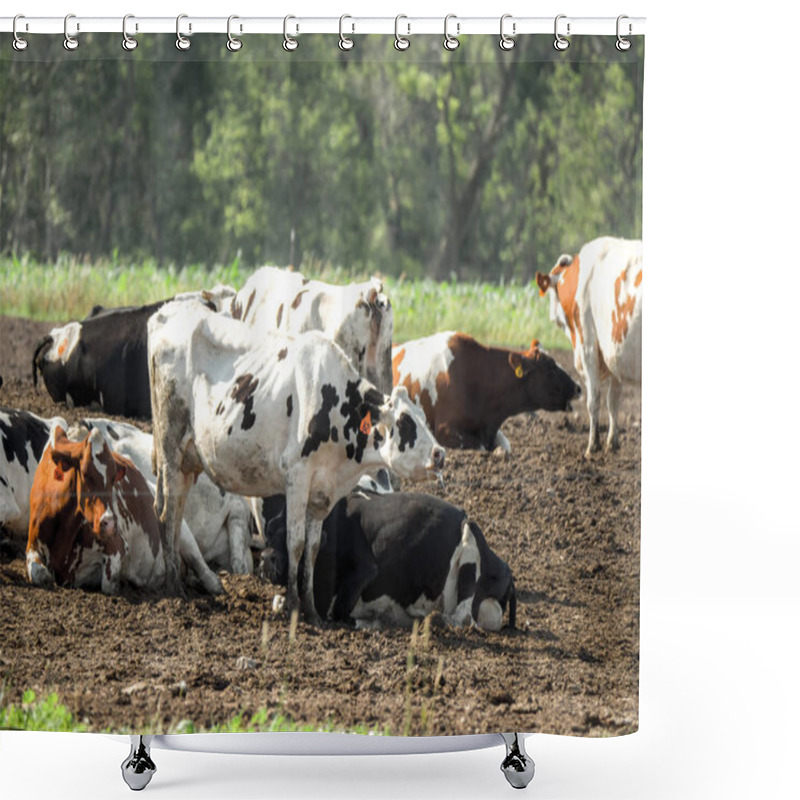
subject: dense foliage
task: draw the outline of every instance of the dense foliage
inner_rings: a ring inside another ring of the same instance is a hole
[[[292,264],[300,269],[327,264],[390,275],[526,280],[596,235],[641,236],[642,47],[620,55],[609,38],[576,38],[567,53],[556,53],[549,37],[521,37],[515,50],[502,54],[494,37],[468,37],[456,53],[445,53],[437,37],[418,37],[408,53],[395,53],[390,36],[361,37],[350,53],[340,53],[332,36],[304,36],[296,54],[285,54],[274,37],[247,37],[241,53],[227,53],[223,37],[198,37],[188,53],[177,53],[170,36],[143,37],[135,52],[124,55],[115,36],[85,35],[77,53],[65,54],[55,36],[40,39],[24,54],[0,54],[0,252],[53,261],[64,252],[87,258],[155,259],[158,264]]]

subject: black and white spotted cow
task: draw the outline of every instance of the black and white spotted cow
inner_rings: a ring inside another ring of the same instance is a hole
[[[40,372],[47,391],[55,402],[64,403],[69,407],[95,407],[109,414],[149,420],[151,414],[147,359],[147,319],[168,300],[146,305],[112,308],[95,307],[84,320],[53,328],[36,346],[33,357],[32,372],[34,387]],[[176,296],[176,300],[203,301],[217,310],[227,310],[235,289],[218,284],[212,291],[189,292]]]
[[[360,490],[339,501],[323,524],[323,537],[314,569],[314,600],[319,615],[333,621],[355,622],[359,626],[410,625],[413,620],[436,610],[450,623],[457,626],[475,624],[486,630],[499,631],[507,608],[509,628],[516,627],[516,595],[511,570],[489,547],[479,526],[461,509],[431,495],[416,493],[377,494]],[[261,575],[276,584],[286,585],[287,565],[285,515],[278,514],[267,527],[267,547],[262,554]]]
[[[339,345],[351,361],[360,375],[368,380],[384,393],[392,391],[391,353],[393,330],[393,313],[390,301],[384,291],[382,282],[377,277],[362,283],[335,285],[306,278],[300,273],[274,267],[262,267],[254,272],[233,299],[231,309],[232,316],[262,331],[278,330],[291,335],[318,329]]]
[[[66,429],[66,422],[60,417],[45,419],[24,410],[0,407],[0,442],[2,446],[0,453],[0,524],[14,540],[25,541],[28,535],[30,508],[30,495],[35,472],[52,430],[56,424]]]
[[[444,464],[444,449],[437,445],[422,415],[401,386],[386,397],[358,374],[339,346],[319,332],[307,332],[294,337],[275,332],[265,335],[238,321],[209,311],[198,304],[172,303],[159,310],[147,324],[154,437],[154,471],[157,476],[156,507],[167,531],[165,549],[174,565],[172,580],[179,584],[174,543],[193,476],[203,471],[222,489],[252,498],[285,493],[288,505],[288,600],[290,609],[299,606],[297,571],[302,553],[307,552],[303,609],[308,621],[319,621],[313,603],[313,568],[321,535],[322,520],[362,476],[388,466],[402,478],[417,480],[439,476]]]

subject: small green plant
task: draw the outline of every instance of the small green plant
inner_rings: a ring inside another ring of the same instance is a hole
[[[35,692],[31,689],[24,691],[20,705],[11,704],[3,705],[5,691],[0,691],[0,729],[10,729],[45,732],[83,732],[87,730],[87,726],[75,720],[73,715],[64,705],[60,704],[56,693],[49,694],[45,699],[37,701]]]

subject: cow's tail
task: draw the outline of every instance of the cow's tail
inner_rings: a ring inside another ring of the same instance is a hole
[[[516,593],[513,576],[510,577],[509,598],[509,629],[516,629],[516,610],[517,602]]]
[[[53,344],[53,337],[50,335],[46,335],[36,346],[32,360],[32,377],[34,388],[37,388],[38,378],[37,372],[41,369],[39,362],[42,352]]]

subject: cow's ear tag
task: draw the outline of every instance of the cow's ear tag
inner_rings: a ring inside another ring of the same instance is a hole
[[[522,365],[518,365],[515,369],[515,374],[518,379],[522,378],[524,373]]]
[[[57,351],[58,357],[62,356],[65,351],[67,347],[68,341],[67,339],[63,339],[59,345]]]
[[[372,428],[371,415],[370,411],[367,411],[366,415],[365,415],[360,424],[359,429],[363,434],[368,436],[370,433]]]

